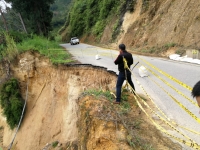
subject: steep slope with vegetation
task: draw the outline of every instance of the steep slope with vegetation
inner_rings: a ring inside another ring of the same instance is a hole
[[[61,30],[62,33],[64,29],[63,39],[69,39],[69,37],[74,36],[79,36],[79,37],[85,34],[87,35],[92,34],[99,38],[101,37],[104,29],[106,25],[112,17],[113,15],[120,14],[121,10],[121,1],[109,0],[102,0],[98,1],[92,0],[86,0],[84,1],[76,0],[70,10],[70,12],[66,21],[65,25]],[[126,5],[126,1],[124,1],[122,5]]]
[[[41,149],[46,150],[77,149],[100,150],[104,149],[111,150],[118,150],[122,149],[129,150],[136,149],[134,150],[172,149],[181,150],[180,145],[172,142],[169,138],[165,137],[149,122],[136,103],[132,94],[126,91],[123,92],[123,101],[121,105],[113,105],[114,97],[110,92],[115,87],[116,79],[116,74],[103,68],[85,65],[60,65],[56,66],[51,64],[50,60],[36,52],[28,51],[18,56],[10,66],[12,75],[19,81],[19,85],[23,98],[26,99],[27,82],[29,91],[25,114],[21,125],[12,148],[16,150],[29,149],[37,150]],[[15,131],[10,129],[6,122],[5,116],[0,115],[0,148],[7,149],[14,135]],[[0,107],[0,112],[2,111]]]
[[[181,1],[177,0],[130,0],[114,1],[110,0],[108,1],[102,0],[98,1],[86,0],[84,2],[76,0],[71,10],[62,33],[64,40],[69,38],[71,36],[77,36],[82,37],[83,41],[88,42],[96,42],[104,44],[111,44],[116,47],[116,43],[118,44],[122,42],[126,44],[130,49],[134,50],[139,48],[140,52],[156,53],[160,52],[161,53],[172,47],[180,47],[177,50],[188,48],[200,48],[199,34],[200,30],[199,26],[200,24],[199,17],[200,6],[200,1],[190,0]]]
[[[52,24],[53,30],[57,31],[60,28],[64,25],[66,18],[67,15],[69,11],[71,4],[72,0],[55,0],[55,2],[51,5],[50,9],[53,13]]]
[[[19,150],[24,149],[37,149],[49,150],[54,149],[58,150],[65,149],[93,149],[97,150],[104,149],[112,150],[121,149],[131,150],[132,149],[141,150],[174,148],[180,150],[180,145],[172,142],[169,138],[165,137],[149,122],[136,103],[132,94],[123,89],[122,98],[122,105],[113,105],[114,97],[112,93],[116,83],[116,74],[113,72],[101,67],[77,64],[68,53],[59,47],[56,41],[49,41],[45,38],[36,36],[27,37],[16,44],[14,40],[5,32],[3,36],[4,42],[4,46],[1,52],[3,54],[0,60],[0,84],[1,82],[0,92],[0,149],[8,149],[15,134],[16,127],[20,127],[11,149]],[[141,97],[140,101],[147,100]],[[157,124],[162,124],[159,120]],[[22,118],[22,122],[18,122]],[[22,113],[23,109],[26,112]]]
[[[51,25],[51,20],[53,15],[51,11],[50,10],[50,5],[54,3],[54,0],[42,0],[39,2],[38,2],[34,0],[22,0],[24,1],[18,0],[6,0],[4,1],[8,2],[12,4],[12,9],[22,16],[23,21],[27,29],[25,30],[29,33],[33,33],[42,35],[47,36],[50,30],[52,30]]]

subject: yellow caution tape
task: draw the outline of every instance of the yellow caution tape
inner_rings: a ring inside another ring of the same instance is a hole
[[[190,111],[181,103],[168,92],[155,81],[152,79],[150,78],[152,77],[148,77],[156,84],[169,96],[184,110],[186,112],[194,119],[199,123],[200,123],[200,118],[199,118]]]
[[[174,81],[183,87],[189,90],[190,91],[192,91],[192,88],[186,84],[182,82],[168,74],[156,67],[150,63],[138,56],[141,60],[142,60],[148,65],[162,74]]]
[[[146,112],[143,108],[141,104],[139,102],[137,98],[138,96],[141,99],[136,93],[136,97],[134,94],[134,97],[138,105],[142,110],[148,117],[157,128],[158,129],[164,133],[168,135],[178,141],[188,146],[196,149],[200,149],[200,145],[199,145],[192,140],[192,139],[187,136],[183,134],[178,130],[174,127],[167,121],[161,117],[154,111],[153,111],[145,101],[141,100],[145,105],[161,119],[166,123],[172,128],[182,135],[183,136],[189,139],[191,141],[186,141],[180,138],[178,138],[170,134],[164,129],[154,121],[152,119]],[[137,83],[139,83],[143,90],[145,89],[141,86],[141,85],[137,79]],[[129,84],[128,82],[126,83],[132,88]],[[127,63],[124,60],[125,64]],[[129,67],[128,69],[130,70]]]
[[[109,93],[114,96],[115,99],[116,97],[116,95],[112,92]]]
[[[144,109],[135,96],[136,100],[136,101],[141,110],[142,110],[151,121],[157,128],[159,130],[172,138],[190,147],[195,149],[200,150],[200,145],[199,145],[196,143],[184,140],[180,138],[174,136],[169,133],[162,127],[155,122],[148,114]]]
[[[133,74],[132,74],[135,78],[137,82],[142,89],[146,95],[148,97],[158,110],[164,117],[166,119],[169,121],[171,120],[165,115],[165,114],[155,103],[147,93],[144,89],[140,83],[137,79],[135,75]],[[188,128],[181,126],[180,125],[176,123],[171,121],[171,123],[175,125],[180,127],[181,128],[186,130],[192,133],[200,135],[200,133]]]
[[[146,67],[145,68],[155,76],[165,83],[167,85],[177,92],[179,94],[185,98],[197,107],[199,107],[198,104],[191,99],[189,98],[180,91],[174,87],[172,85],[162,78],[157,74],[150,69]]]
[[[184,134],[175,127],[168,121],[166,120],[154,111],[149,105],[136,94],[136,96],[139,97],[137,98],[141,100],[139,101],[143,101],[142,102],[146,107],[147,105],[147,109],[148,107],[151,111],[153,113],[165,123],[170,127],[176,131],[176,132],[180,134],[184,137],[191,141],[192,142],[194,142],[191,138]],[[137,79],[136,80],[140,87],[141,88],[144,90],[144,89],[141,85]]]

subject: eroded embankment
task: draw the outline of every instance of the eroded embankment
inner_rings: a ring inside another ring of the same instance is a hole
[[[37,54],[29,53],[22,54],[19,59],[12,67],[12,72],[13,76],[19,79],[22,90],[23,96],[25,99],[25,93],[27,81],[27,68],[29,63],[29,86],[28,100],[26,110],[26,114],[20,129],[17,135],[14,146],[16,150],[29,149],[33,149],[38,150],[43,148],[46,144],[56,140],[63,142],[71,141],[76,141],[78,138],[78,129],[76,124],[78,117],[78,106],[77,101],[79,96],[84,90],[92,88],[99,89],[111,89],[115,87],[116,77],[114,73],[107,72],[106,69],[87,65],[80,65],[56,66],[52,66],[48,59],[43,58]],[[3,144],[5,148],[9,145],[14,134],[6,125],[4,128]],[[5,120],[1,119],[0,124],[5,124]]]
[[[13,145],[13,150],[44,150],[57,149],[92,150],[117,150],[122,149],[126,150],[137,149],[145,149],[153,147],[157,149],[181,149],[179,145],[174,144],[172,141],[165,137],[153,126],[152,126],[136,104],[133,96],[129,93],[125,93],[127,98],[122,106],[114,105],[104,97],[97,99],[97,97],[80,94],[87,90],[92,89],[102,90],[104,91],[108,90],[112,91],[115,87],[116,81],[116,74],[112,72],[108,72],[105,68],[97,67],[89,65],[70,65],[54,66],[45,58],[36,53],[26,52],[19,57],[11,66],[11,75],[19,80],[21,89],[24,99],[25,99],[27,81],[29,90],[25,116]],[[14,131],[11,131],[7,125],[4,117],[0,114],[0,147],[7,149],[14,135]],[[59,140],[59,146],[55,148],[52,147],[52,143]]]

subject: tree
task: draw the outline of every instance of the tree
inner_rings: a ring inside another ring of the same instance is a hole
[[[7,23],[5,18],[4,15],[3,11],[2,10],[0,6],[0,14],[2,18],[6,31],[8,31]]]
[[[35,34],[47,36],[49,32],[51,29],[51,20],[53,15],[51,11],[50,10],[50,5],[54,3],[55,0],[42,0],[38,1],[32,0],[6,0],[4,1],[8,2],[12,4],[12,9],[16,10],[19,14],[20,13],[23,19],[25,24],[29,27],[28,30],[29,33],[35,33]]]

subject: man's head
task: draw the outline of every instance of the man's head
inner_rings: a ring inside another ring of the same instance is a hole
[[[122,51],[126,51],[126,46],[124,44],[120,44],[119,47],[120,50]]]
[[[200,105],[200,81],[198,82],[194,85],[194,86],[192,90],[192,95],[194,98],[195,96],[198,103],[199,107]]]

